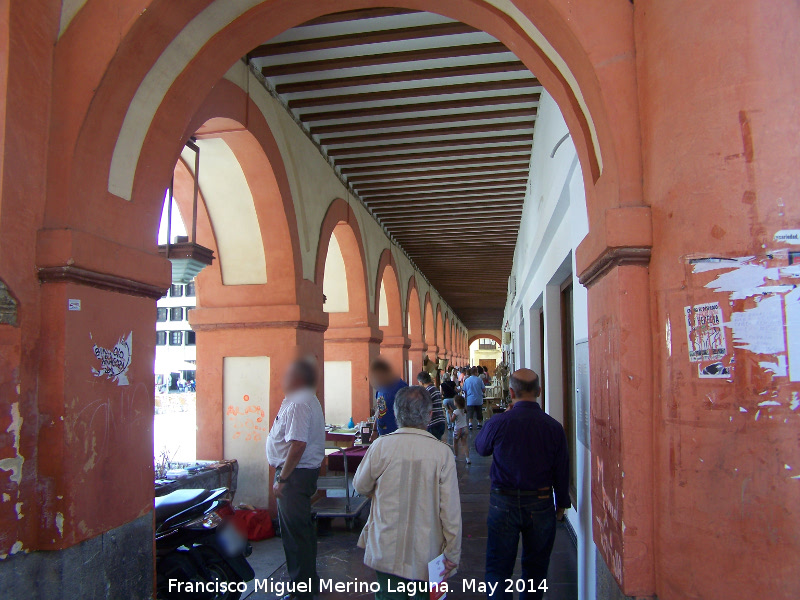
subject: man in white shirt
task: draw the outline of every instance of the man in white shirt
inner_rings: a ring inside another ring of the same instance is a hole
[[[294,593],[287,595],[285,599],[311,600],[317,592],[319,578],[316,569],[317,544],[316,531],[311,514],[311,499],[316,492],[320,467],[324,458],[325,432],[324,418],[320,403],[315,394],[317,383],[317,368],[308,361],[300,360],[292,363],[284,378],[285,397],[267,439],[267,458],[270,465],[277,470],[273,490],[277,500],[281,534],[289,576],[295,584]],[[314,589],[306,590],[309,579]]]

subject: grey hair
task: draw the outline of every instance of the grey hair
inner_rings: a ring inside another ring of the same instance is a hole
[[[420,386],[409,386],[401,389],[396,393],[394,404],[394,412],[398,427],[405,427],[422,429],[426,429],[430,421],[430,415],[432,408],[432,402],[429,394],[426,389]]]
[[[316,388],[318,376],[317,375],[317,367],[308,359],[300,359],[293,362],[290,367],[294,375],[305,387],[313,389]]]

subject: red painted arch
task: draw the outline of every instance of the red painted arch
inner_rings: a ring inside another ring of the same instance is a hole
[[[444,352],[445,348],[444,329],[443,316],[441,307],[441,303],[437,303],[435,313],[436,316],[435,321],[436,343],[438,347],[440,352]]]
[[[111,155],[126,111],[140,84],[162,52],[177,35],[211,0],[177,4],[168,0],[139,1],[120,9],[106,0],[89,0],[76,16],[56,47],[53,120],[60,125],[54,133],[50,178],[67,190],[48,199],[48,218],[54,226],[76,223],[101,208],[109,213],[108,222],[119,221],[119,211],[104,205],[110,200],[106,187]],[[641,160],[636,152],[639,141],[633,54],[632,8],[620,3],[611,8],[602,0],[589,1],[578,16],[566,0],[552,0],[526,4],[520,9],[530,18],[569,68],[591,113],[603,159],[605,179],[613,183],[600,190],[604,198],[597,203],[591,182],[599,181],[599,169],[586,118],[566,80],[543,51],[506,14],[478,0],[442,0],[436,4],[436,12],[480,28],[504,42],[534,72],[562,109],[576,146],[587,181],[587,203],[590,208],[590,219],[612,205],[640,203]],[[149,129],[136,168],[134,199],[147,199],[148,181],[155,179],[158,187],[164,187],[159,166],[166,156],[174,159],[190,116],[198,109],[206,90],[210,90],[237,59],[264,40],[312,18],[331,12],[376,6],[378,0],[340,0],[335,7],[312,1],[280,0],[261,3],[218,31],[192,58],[166,94]],[[430,11],[430,3],[419,0],[395,0],[394,6]],[[627,57],[612,68],[596,68],[594,64],[618,55]]]
[[[435,316],[433,311],[433,307],[431,299],[430,292],[426,292],[424,302],[424,321],[423,319],[424,327],[424,338],[425,342],[429,347],[436,346],[436,331]]]
[[[381,328],[386,335],[398,336],[403,334],[405,327],[403,323],[403,315],[398,275],[398,268],[390,249],[386,248],[381,254],[378,266],[375,282],[375,294],[374,311],[375,315],[379,315],[380,291],[381,282],[384,282],[384,288],[386,293],[389,316],[389,325]]]
[[[423,332],[423,318],[418,289],[415,276],[412,275],[409,280],[408,285],[406,305],[410,323],[410,329],[407,333],[412,343],[421,343],[424,341]]]
[[[330,240],[335,231],[344,258],[345,264],[350,309],[348,313],[329,313],[331,326],[358,325],[367,325],[369,321],[367,268],[363,240],[355,213],[347,202],[341,199],[335,199],[329,206],[321,226],[318,244],[315,271],[315,281],[320,287],[323,282],[326,258]]]
[[[497,343],[498,345],[502,345],[502,342],[500,338],[492,334],[479,334],[470,337],[468,341],[468,347],[472,345],[473,342],[477,340],[482,338],[491,339]]]

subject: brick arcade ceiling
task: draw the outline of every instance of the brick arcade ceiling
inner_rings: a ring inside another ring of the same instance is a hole
[[[527,68],[503,44],[482,31],[435,14],[398,9],[379,8],[332,14],[293,28],[253,50],[246,58],[263,74],[272,89],[360,197],[396,239],[470,329],[500,328],[525,194],[534,128],[541,86]]]

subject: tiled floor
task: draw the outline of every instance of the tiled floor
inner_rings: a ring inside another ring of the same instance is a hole
[[[457,575],[451,579],[451,592],[447,598],[458,599],[486,598],[483,593],[463,592],[462,580],[483,581],[487,531],[486,520],[488,510],[490,458],[475,457],[473,452],[473,464],[468,467],[462,463],[458,464],[463,524],[462,561]],[[321,578],[329,578],[335,581],[374,581],[374,572],[363,565],[363,551],[355,546],[362,522],[357,526],[355,531],[348,531],[343,522],[335,520],[328,531],[319,538],[318,570]],[[559,524],[548,576],[548,591],[544,596],[549,600],[577,600],[577,553],[564,524]],[[372,598],[371,594],[347,594],[325,593],[321,598]],[[272,600],[277,596],[260,592],[249,596],[248,600]],[[285,565],[272,574],[272,580],[286,579]],[[259,578],[270,577],[268,573],[256,573]],[[518,564],[515,574],[520,574]]]

